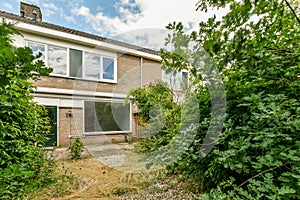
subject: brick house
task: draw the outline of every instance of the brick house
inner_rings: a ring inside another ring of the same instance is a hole
[[[124,138],[124,134],[131,134],[135,135],[136,126],[133,113],[135,109],[131,104],[124,105],[124,100],[129,89],[143,86],[163,77],[161,67],[159,54],[156,51],[105,38],[95,35],[48,23],[42,21],[42,14],[40,8],[34,5],[30,5],[25,3],[21,3],[20,8],[20,15],[11,14],[0,10],[0,19],[2,23],[13,23],[16,28],[22,33],[22,36],[14,36],[14,45],[20,47],[27,46],[31,48],[34,54],[41,52],[44,55],[40,58],[45,62],[46,66],[53,68],[53,71],[49,77],[42,77],[39,81],[34,83],[37,87],[36,91],[33,95],[36,102],[47,107],[53,128],[49,143],[50,145],[67,146],[72,138],[80,137],[84,141],[88,142],[111,141],[112,139],[120,139]]]

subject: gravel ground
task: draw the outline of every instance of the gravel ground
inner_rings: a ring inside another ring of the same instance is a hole
[[[141,155],[133,153],[132,150],[135,146],[133,144],[123,143],[120,143],[116,144],[111,144],[91,145],[87,145],[86,147],[88,151],[97,161],[110,167],[126,173],[146,173],[159,169],[159,167],[152,168],[147,170],[145,167],[146,165],[144,161],[144,155]]]
[[[196,195],[191,192],[186,191],[181,188],[180,184],[175,185],[174,183],[169,184],[163,183],[156,183],[148,188],[140,194],[127,194],[119,198],[122,200],[158,200],[156,199],[165,200],[190,200],[195,199]]]
[[[195,199],[196,196],[194,194],[181,191],[173,190],[174,189],[170,189],[166,191],[151,192],[153,193],[137,194],[129,195],[122,197],[119,198],[122,200],[159,200],[157,199],[164,200],[191,200]]]

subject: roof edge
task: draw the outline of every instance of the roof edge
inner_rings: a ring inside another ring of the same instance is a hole
[[[158,51],[147,48],[120,41],[107,38],[93,34],[69,28],[62,26],[49,23],[45,22],[40,22],[25,18],[21,17],[21,16],[3,11],[0,10],[0,17],[9,18],[9,19],[33,25],[38,26],[52,30],[58,31],[75,35],[102,42],[104,42],[126,48],[145,53],[152,54],[156,56],[160,56],[159,55]]]

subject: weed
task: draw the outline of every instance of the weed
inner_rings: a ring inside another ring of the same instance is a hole
[[[115,195],[120,196],[125,194],[127,192],[122,188],[118,188],[112,193]]]
[[[112,144],[117,144],[118,142],[116,139],[112,138],[111,141]]]
[[[69,158],[73,160],[75,159],[79,159],[81,156],[82,151],[83,153],[83,145],[82,141],[78,138],[76,138],[75,142],[71,143],[68,149],[69,151]]]

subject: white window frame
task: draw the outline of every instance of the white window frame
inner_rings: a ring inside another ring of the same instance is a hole
[[[44,43],[42,43],[34,41],[26,41],[26,46],[30,48],[29,45],[29,43],[33,43],[39,45],[44,46],[45,52],[44,58],[44,62],[47,67],[48,63],[48,58],[47,60],[46,56],[48,53],[48,49]]]
[[[50,73],[50,76],[54,76],[59,77],[76,79],[81,80],[85,80],[101,82],[110,83],[117,83],[117,74],[118,68],[117,57],[115,56],[109,55],[109,53],[101,52],[94,49],[90,49],[90,50],[86,47],[75,46],[58,44],[47,42],[34,40],[32,39],[25,39],[25,44],[28,48],[29,42],[41,45],[44,45],[45,49],[45,56],[44,54],[45,60],[45,65],[48,66],[48,62],[49,58],[48,51],[49,45],[67,49],[67,53],[66,62],[67,65],[66,70],[66,75]],[[86,77],[85,74],[86,65],[85,60],[85,54],[87,53],[100,56],[100,78],[98,79],[96,78]],[[77,77],[70,77],[70,49],[72,49],[82,51],[82,76],[81,78]],[[103,66],[103,58],[108,58],[113,60],[114,64],[114,78],[113,80],[109,79],[104,79],[103,76],[104,71]]]
[[[176,73],[174,77],[174,71],[173,70],[169,73],[168,74],[169,75],[171,76],[169,80],[164,79],[164,75],[168,73],[165,72],[167,71],[163,70],[162,76],[162,80],[167,83],[170,87],[176,91],[181,91],[185,88],[182,88],[183,78],[183,73],[187,73],[187,87],[189,84],[189,74],[188,70],[181,70],[177,72],[175,72]],[[178,73],[179,74],[180,84],[178,89],[176,86],[177,82],[176,77]],[[174,81],[171,84],[171,82],[173,79]]]
[[[95,102],[110,103],[120,103],[120,104],[124,103],[123,101],[107,99],[97,99],[93,100],[84,100],[83,103],[83,121],[82,119],[83,127],[83,135],[88,135],[86,136],[93,135],[98,135],[115,134],[131,134],[132,132],[132,105],[133,104],[129,103],[129,130],[119,131],[108,131],[90,132],[85,132],[85,101]]]

